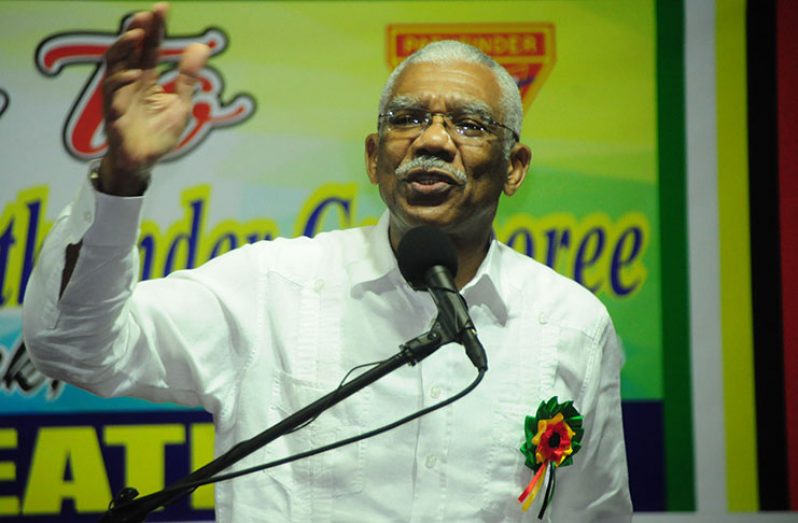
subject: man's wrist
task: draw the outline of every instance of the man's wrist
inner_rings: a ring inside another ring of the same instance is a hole
[[[150,178],[150,169],[144,170],[134,173],[129,173],[121,174],[111,166],[111,161],[109,156],[105,156],[102,160],[92,166],[90,174],[90,180],[94,188],[99,192],[113,196],[128,197],[133,197],[142,196],[148,187]]]

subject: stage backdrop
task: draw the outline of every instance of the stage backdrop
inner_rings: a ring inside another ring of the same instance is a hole
[[[213,49],[195,97],[192,121],[177,150],[154,172],[140,238],[141,278],[155,278],[193,266],[245,243],[374,223],[385,208],[364,173],[364,137],[375,130],[379,92],[392,67],[428,41],[449,38],[470,42],[502,62],[518,81],[526,113],[521,139],[534,150],[530,177],[519,194],[502,202],[495,229],[499,239],[587,286],[610,308],[626,354],[622,390],[632,492],[637,512],[693,511],[697,510],[692,397],[691,385],[684,114],[684,19],[680,2],[574,0],[538,2],[178,2],[173,4],[160,65],[162,84],[171,89],[178,53],[191,42],[202,41]],[[74,195],[90,161],[106,151],[100,111],[104,52],[142,3],[94,2],[0,2],[0,327],[0,519],[93,521],[119,489],[128,484],[147,494],[212,459],[212,426],[206,413],[130,399],[101,399],[72,386],[50,380],[33,369],[22,342],[20,306],[36,254],[53,220]],[[206,487],[156,517],[171,520],[212,518],[212,490]],[[756,502],[737,506],[730,502],[728,512],[757,510]],[[732,15],[740,23],[742,9]]]

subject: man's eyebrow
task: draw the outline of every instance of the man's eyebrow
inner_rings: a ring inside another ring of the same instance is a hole
[[[400,95],[392,99],[386,106],[385,110],[386,112],[407,109],[419,109],[426,110],[420,98],[413,96]]]
[[[469,100],[461,103],[455,102],[451,105],[455,107],[449,112],[458,112],[464,114],[486,117],[492,120],[495,119],[492,109],[484,102],[476,100]]]
[[[492,120],[495,119],[492,109],[485,102],[478,100],[453,100],[446,103],[451,109],[447,112],[485,117]],[[427,110],[426,104],[421,97],[403,95],[399,95],[391,100],[386,106],[385,111],[387,112],[412,109],[415,110]]]

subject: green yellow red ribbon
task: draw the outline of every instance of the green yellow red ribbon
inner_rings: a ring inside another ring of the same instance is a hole
[[[542,518],[554,494],[556,468],[573,464],[573,456],[580,448],[584,431],[582,426],[583,418],[574,406],[572,400],[559,404],[556,396],[540,403],[535,416],[526,416],[524,425],[525,437],[520,450],[526,459],[525,464],[534,471],[530,482],[518,498],[523,511],[527,511],[545,483],[546,487],[538,519]]]

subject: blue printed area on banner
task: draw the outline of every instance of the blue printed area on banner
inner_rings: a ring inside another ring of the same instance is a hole
[[[21,309],[0,309],[0,345],[6,347],[10,347],[17,343],[21,337]]]
[[[113,495],[124,486],[133,486],[145,493],[155,491],[177,480],[212,459],[212,426],[209,415],[196,411],[167,412],[134,412],[0,416],[0,521],[95,521]],[[665,511],[662,403],[654,401],[623,402],[623,408],[632,498],[636,511]],[[211,496],[207,492],[205,497],[184,499],[151,517],[151,521],[180,521],[213,519]]]
[[[622,405],[625,439],[628,463],[631,495],[635,512],[648,511],[666,511],[666,506],[663,406],[661,401],[623,401]]]
[[[22,338],[22,320],[21,309],[0,309],[0,415],[7,414],[96,412],[189,410],[181,406],[161,403],[157,404],[132,398],[117,398],[109,399],[101,398],[76,387],[48,378],[34,367],[26,350]]]
[[[112,496],[124,486],[133,486],[144,494],[155,491],[179,479],[212,459],[212,424],[207,413],[187,411],[183,412],[143,412],[0,416],[0,521],[95,521],[106,508]],[[212,520],[212,492],[194,494],[149,517],[151,521]]]

